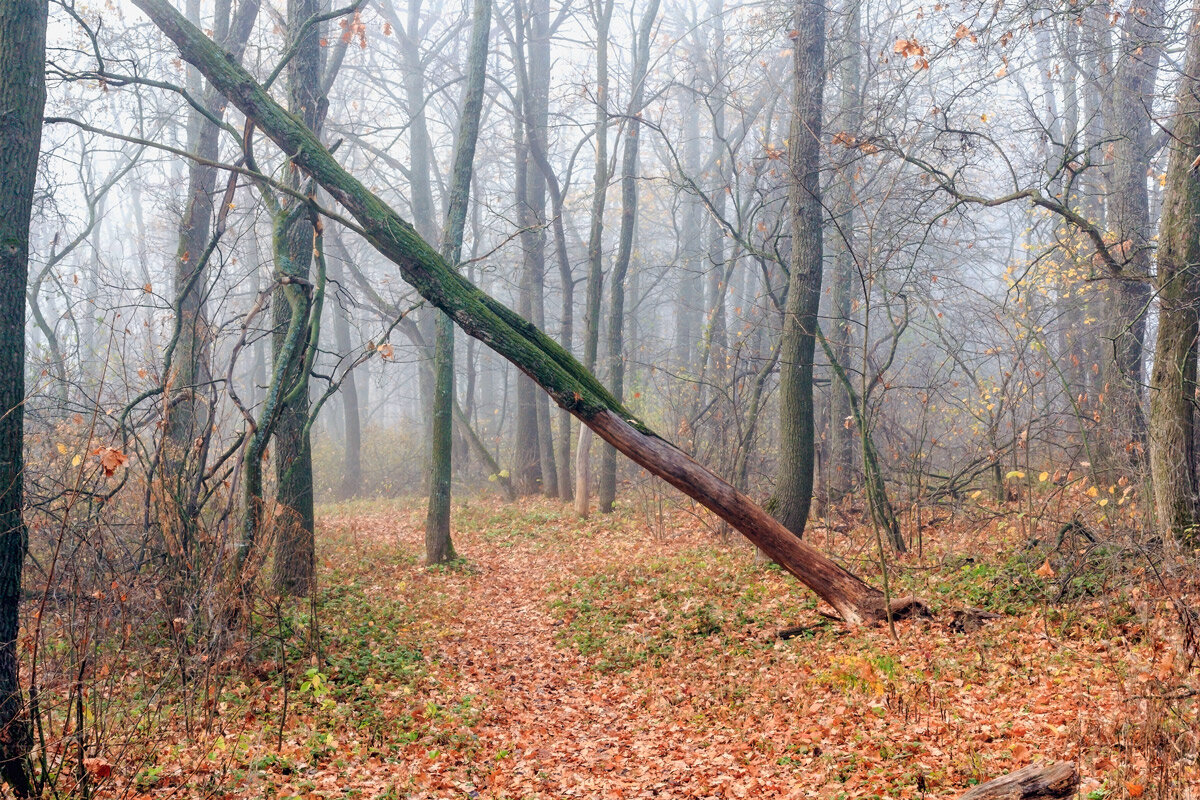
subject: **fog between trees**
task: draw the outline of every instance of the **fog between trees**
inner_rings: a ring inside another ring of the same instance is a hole
[[[589,514],[660,498],[664,489],[600,438],[717,512],[852,621],[889,617],[883,594],[792,538],[839,509],[869,518],[880,553],[919,549],[931,506],[993,503],[1062,531],[1073,524],[1169,547],[1194,544],[1197,504],[1194,416],[1198,282],[1197,10],[1186,4],[835,2],[831,5],[607,0],[444,3],[189,0],[176,10],[209,38],[201,41],[158,0],[90,6],[50,4],[44,60],[47,96],[25,262],[4,273],[9,291],[24,284],[26,313],[0,340],[26,382],[6,404],[24,450],[6,490],[15,533],[21,506],[40,575],[68,565],[78,592],[153,572],[169,619],[209,631],[233,629],[259,593],[303,597],[314,592],[314,502],[430,494],[425,550],[430,563],[454,561],[451,496],[546,494]],[[1072,503],[1033,505],[1053,486],[1078,495]]]

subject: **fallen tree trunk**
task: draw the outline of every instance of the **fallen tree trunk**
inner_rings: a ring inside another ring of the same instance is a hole
[[[1066,800],[1074,795],[1079,781],[1079,776],[1074,764],[1069,762],[1059,762],[1050,766],[1032,765],[976,786],[961,796],[959,800]]]
[[[850,624],[877,621],[886,615],[883,594],[795,536],[745,496],[639,421],[581,364],[549,336],[451,269],[405,220],[342,167],[303,124],[277,104],[252,76],[174,9],[167,0],[133,0],[176,45],[184,57],[290,157],[292,164],[306,172],[354,217],[371,245],[399,267],[404,279],[426,299],[450,316],[466,333],[482,341],[533,379],[557,402],[626,456],[715,512],[829,604]]]

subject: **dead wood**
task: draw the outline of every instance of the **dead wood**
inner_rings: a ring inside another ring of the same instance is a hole
[[[1059,762],[1049,766],[1032,765],[976,786],[961,796],[959,800],[1030,800],[1068,798],[1073,796],[1079,783],[1079,776],[1074,764],[1070,762]]]

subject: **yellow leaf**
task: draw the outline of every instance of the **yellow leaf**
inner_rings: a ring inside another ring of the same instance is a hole
[[[1090,497],[1097,497],[1099,493],[1097,487],[1094,485],[1087,490],[1086,494]]]
[[[982,494],[982,490],[976,490],[971,494],[971,498],[972,500],[976,499]]]
[[[61,442],[56,445],[59,453],[63,455],[67,454],[68,450],[67,446]]]
[[[72,460],[72,467],[78,467],[82,460],[82,456],[80,454],[76,454]]]
[[[1107,505],[1109,501],[1109,499],[1108,498],[1104,498],[1099,501],[1098,505],[1102,507]]]
[[[1044,471],[1039,474],[1039,482],[1047,482],[1050,476],[1048,472]]]
[[[1005,476],[1006,480],[1019,479],[1024,479],[1026,475],[1025,472],[1016,470],[1008,472]]]

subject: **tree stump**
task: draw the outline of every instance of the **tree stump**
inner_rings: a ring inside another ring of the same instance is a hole
[[[1074,764],[1070,762],[1059,762],[1049,766],[1032,765],[976,786],[961,796],[958,800],[1039,800],[1043,798],[1050,800],[1064,800],[1073,796],[1080,779]]]

